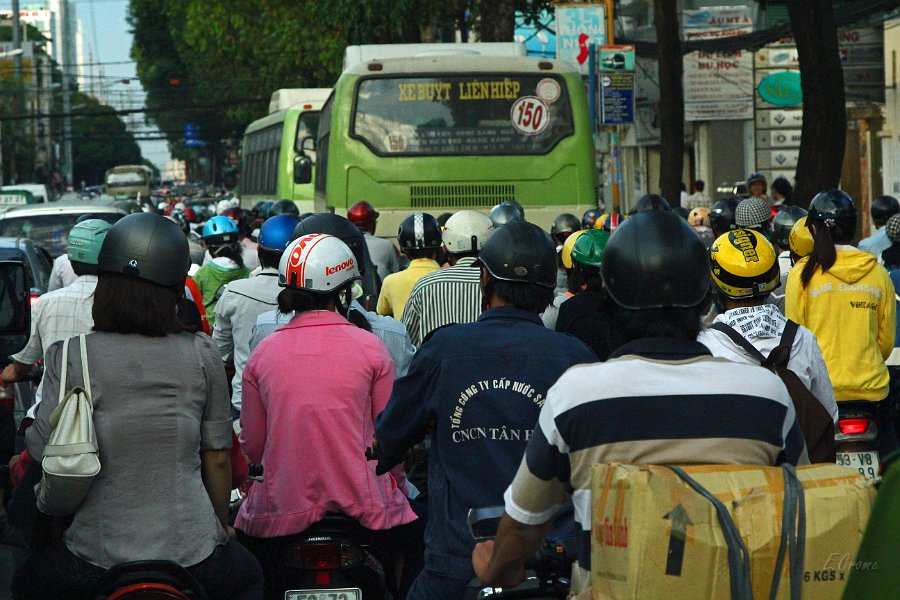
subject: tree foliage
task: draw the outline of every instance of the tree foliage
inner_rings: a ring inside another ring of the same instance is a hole
[[[127,164],[142,164],[143,160],[139,146],[125,124],[112,108],[93,97],[76,91],[72,96],[72,105],[79,107],[77,112],[94,113],[102,113],[104,116],[79,117],[72,118],[73,158],[73,180],[78,188],[83,181],[87,185],[95,185],[103,183],[106,170],[118,165]]]
[[[223,0],[215,3],[204,0],[130,0],[129,23],[134,33],[132,56],[137,62],[137,73],[147,93],[147,106],[153,109],[173,109],[152,114],[151,119],[165,132],[176,155],[183,156],[184,122],[190,121],[198,124],[201,138],[215,145],[236,143],[247,124],[265,114],[268,98],[276,88],[331,87],[340,73],[343,51],[347,45],[378,43],[406,43],[423,41],[423,33],[449,29],[482,29],[484,41],[511,41],[515,10],[534,16],[550,3],[546,0],[505,0],[498,2],[483,0],[333,0],[325,3],[312,0]],[[216,107],[196,108],[211,104]]]

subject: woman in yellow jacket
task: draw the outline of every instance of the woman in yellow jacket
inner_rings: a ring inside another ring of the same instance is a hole
[[[897,444],[893,423],[892,402],[883,402],[889,396],[889,377],[885,359],[891,354],[894,344],[896,313],[894,287],[886,270],[878,264],[875,256],[849,245],[855,233],[857,217],[855,204],[848,195],[838,190],[830,190],[816,195],[810,205],[807,223],[814,240],[814,248],[809,256],[798,261],[787,278],[785,311],[788,318],[810,329],[818,339],[839,404],[850,401],[865,401],[878,403],[882,437],[880,447],[882,451],[893,449]]]

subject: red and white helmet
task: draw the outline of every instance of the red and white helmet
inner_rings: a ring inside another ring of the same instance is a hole
[[[315,233],[302,236],[288,245],[280,260],[278,284],[282,287],[291,287],[319,293],[326,293],[341,289],[349,283],[361,278],[354,254],[346,244],[336,237],[324,234]]]

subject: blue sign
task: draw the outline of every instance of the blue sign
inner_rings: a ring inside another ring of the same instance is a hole
[[[199,133],[199,128],[197,124],[190,122],[185,122],[184,127],[184,132],[185,146],[189,148],[203,148],[207,146],[207,142],[198,139]]]
[[[613,73],[603,72],[600,77],[601,89],[601,123],[607,125],[630,124],[634,122],[634,73],[622,71]]]

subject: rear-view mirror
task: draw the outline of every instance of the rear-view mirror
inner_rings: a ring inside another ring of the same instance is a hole
[[[30,336],[30,292],[24,263],[17,261],[0,261],[0,355],[7,356],[19,352],[26,344]]]
[[[294,161],[294,184],[307,184],[312,182],[312,162],[310,158],[306,156],[297,156]]]

